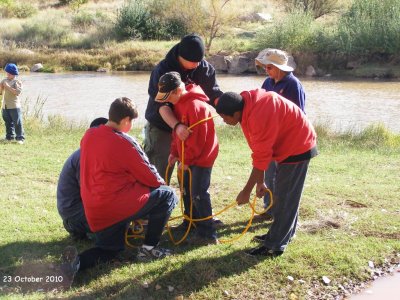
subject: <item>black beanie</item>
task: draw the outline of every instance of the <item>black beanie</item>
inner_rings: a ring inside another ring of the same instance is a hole
[[[183,37],[178,46],[178,55],[182,57],[184,59],[191,62],[200,62],[204,57],[205,53],[205,49],[204,44],[202,40],[199,36],[194,34],[190,34]]]

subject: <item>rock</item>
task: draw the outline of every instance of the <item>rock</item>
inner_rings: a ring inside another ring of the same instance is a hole
[[[272,22],[273,20],[273,18],[271,14],[265,13],[254,13],[253,16],[254,20],[258,21],[267,22]]]
[[[27,49],[17,49],[16,52],[17,54],[22,55],[26,55],[31,56],[35,54],[35,52],[31,50]]]
[[[30,71],[33,72],[37,72],[41,70],[42,68],[43,70],[43,65],[40,63],[36,63],[38,64],[34,64],[31,68]]]
[[[168,290],[169,292],[173,292],[174,291],[174,287],[172,286],[168,286]]]
[[[322,281],[323,281],[325,285],[330,285],[328,284],[332,281],[326,276],[324,276],[322,277]]]
[[[148,289],[149,288],[149,284],[146,282],[145,281],[142,285],[143,288]]]
[[[375,268],[374,267],[374,263],[372,261],[368,261],[368,264],[371,269]]]
[[[307,66],[305,74],[307,76],[312,77],[317,75],[315,68],[311,65]]]
[[[252,63],[253,63],[248,57],[242,56],[234,56],[231,60],[228,67],[228,73],[231,74],[241,74],[247,72],[249,69],[249,64]]]
[[[208,58],[207,59],[208,62],[212,64],[217,72],[227,72],[228,70],[228,61],[226,56],[216,54],[218,55],[214,55]]]
[[[162,288],[158,283],[155,287],[155,290],[160,290]]]
[[[292,282],[294,281],[294,278],[293,277],[289,275],[288,277],[287,275],[287,279]]]

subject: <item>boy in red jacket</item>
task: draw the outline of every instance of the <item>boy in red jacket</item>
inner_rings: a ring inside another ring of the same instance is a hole
[[[179,169],[184,168],[185,171],[190,168],[192,175],[192,199],[193,203],[192,214],[192,218],[196,219],[200,218],[204,218],[212,215],[212,210],[210,197],[208,190],[210,182],[212,167],[218,154],[218,142],[214,127],[214,121],[211,119],[194,126],[190,135],[185,141],[184,166],[179,165]],[[175,72],[169,72],[160,77],[159,84],[159,91],[155,99],[159,102],[164,102],[171,105],[179,122],[189,127],[201,120],[211,117],[211,112],[207,103],[209,99],[200,87],[192,84],[185,87],[185,85],[182,81],[179,73]],[[216,232],[212,219],[204,221],[196,222],[196,236],[189,241],[191,244],[214,244],[218,243]],[[169,165],[173,165],[182,158],[181,141],[173,130],[170,152],[168,161]],[[184,181],[184,197],[185,215],[190,216],[190,202],[189,179],[187,172],[185,172]],[[189,223],[185,219],[183,228]]]
[[[89,268],[101,262],[107,262],[116,257],[118,253],[124,249],[125,243],[125,232],[131,221],[148,215],[149,222],[143,246],[138,249],[138,260],[160,259],[171,254],[170,250],[157,247],[165,225],[177,201],[174,191],[169,187],[164,185],[164,181],[157,172],[154,166],[149,163],[147,156],[134,138],[126,134],[131,130],[133,119],[137,118],[138,114],[136,106],[130,99],[123,97],[115,100],[110,106],[108,122],[104,125],[87,130],[81,141],[80,174],[82,200],[89,227],[94,234],[96,243],[94,248],[89,249],[77,255],[76,247],[67,247],[64,253],[65,262],[62,267],[67,275],[72,278],[78,270]]]
[[[314,128],[306,116],[297,105],[274,92],[267,92],[262,89],[243,91],[240,95],[232,92],[224,93],[220,98],[216,107],[217,113],[221,115],[225,123],[234,126],[239,123],[252,152],[253,169],[245,186],[238,195],[236,200],[239,205],[249,202],[251,192],[256,185],[256,196],[263,197],[266,193],[266,187],[264,181],[264,172],[272,160],[277,161],[277,172],[274,196],[274,220],[267,234],[254,237],[264,245],[245,251],[250,255],[259,255],[272,257],[281,255],[295,233],[301,196],[310,159],[317,155],[316,142],[317,138]]]

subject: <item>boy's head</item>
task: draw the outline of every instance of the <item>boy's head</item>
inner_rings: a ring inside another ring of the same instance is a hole
[[[12,63],[8,63],[5,67],[4,69],[5,71],[6,72],[11,75],[15,76],[19,75],[18,67],[16,65]]]
[[[180,64],[184,69],[189,70],[195,69],[203,59],[205,54],[205,47],[203,41],[200,36],[194,34],[190,34],[183,37],[178,45],[178,60]]]
[[[168,72],[160,77],[158,85],[158,92],[155,98],[155,101],[164,103],[165,102],[169,102],[173,104],[177,103],[182,93],[185,89],[185,86],[181,79],[180,73],[176,72]]]
[[[110,107],[109,112],[109,121],[114,123],[117,130],[124,132],[128,132],[132,127],[132,120],[138,117],[138,113],[136,105],[129,98],[125,97],[121,97],[113,101]]]
[[[101,125],[105,125],[108,121],[108,119],[103,117],[101,117],[94,119],[90,124],[89,128],[97,127]]]
[[[242,96],[236,93],[232,92],[226,92],[220,97],[216,106],[216,110],[218,114],[222,117],[225,123],[229,125],[235,125],[241,121],[242,113],[244,106],[244,102]]]

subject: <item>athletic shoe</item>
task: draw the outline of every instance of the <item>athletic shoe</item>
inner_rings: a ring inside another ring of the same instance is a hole
[[[17,140],[16,143],[21,145],[24,144],[24,140]]]
[[[264,235],[258,235],[254,236],[252,240],[254,241],[261,242],[261,243],[265,241],[267,234],[262,234]]]
[[[75,275],[79,269],[80,262],[79,259],[78,252],[76,248],[72,246],[67,246],[64,250],[62,255],[62,259],[61,270],[68,279],[72,282]]]
[[[277,251],[269,249],[264,246],[261,246],[253,248],[245,251],[245,255],[246,254],[250,256],[258,256],[271,257],[275,257],[279,256],[283,254],[283,251]]]
[[[165,248],[155,247],[150,250],[148,250],[144,247],[140,247],[138,250],[137,258],[141,261],[147,261],[157,259],[161,259],[171,255],[174,253],[170,250]]]
[[[189,245],[198,246],[213,245],[218,244],[220,243],[218,239],[216,238],[210,238],[204,237],[197,235],[196,235],[191,238],[187,240],[187,242]]]

